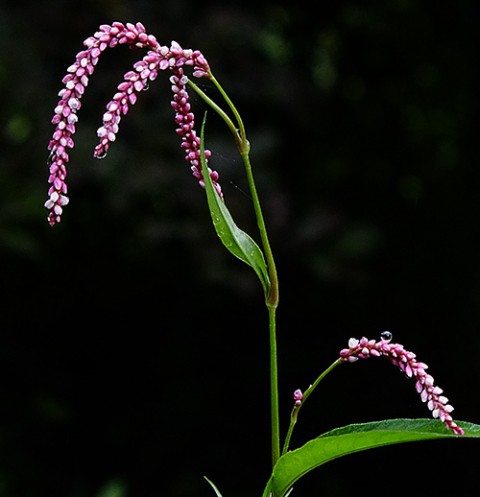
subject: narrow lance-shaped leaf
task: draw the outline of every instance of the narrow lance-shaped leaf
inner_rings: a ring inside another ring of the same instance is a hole
[[[441,421],[428,419],[392,419],[383,421],[360,424],[355,424],[332,430],[308,442],[298,449],[287,453],[279,459],[264,492],[262,497],[284,497],[295,482],[313,469],[334,459],[353,453],[377,447],[407,442],[451,438],[449,439],[480,438],[480,425],[466,422],[459,422],[464,430],[464,435],[456,435],[446,429]]]
[[[205,158],[204,149],[204,132],[206,115],[203,120],[201,131],[201,156],[202,174],[204,179],[207,198],[208,203],[214,227],[217,234],[225,247],[235,256],[253,268],[259,278],[266,295],[270,288],[270,282],[264,257],[262,251],[253,239],[236,225],[229,211],[224,202],[215,191]]]
[[[204,479],[207,481],[214,491],[216,496],[218,497],[222,497],[221,493],[220,492],[214,483],[205,476],[204,475]]]

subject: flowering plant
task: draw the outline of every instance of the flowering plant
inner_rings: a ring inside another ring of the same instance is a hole
[[[103,115],[103,121],[97,132],[99,141],[94,151],[94,157],[103,158],[116,138],[121,120],[136,102],[140,91],[146,90],[162,71],[169,71],[173,97],[171,105],[175,113],[176,132],[181,137],[181,146],[194,176],[205,190],[214,228],[223,245],[235,256],[253,269],[260,281],[268,314],[270,349],[270,398],[272,471],[263,491],[263,497],[283,497],[290,493],[296,481],[310,471],[335,458],[366,449],[403,442],[444,438],[480,437],[480,426],[467,422],[457,422],[452,417],[453,408],[441,388],[436,385],[425,363],[418,361],[415,354],[392,340],[392,334],[387,331],[381,333],[378,340],[365,338],[349,338],[347,347],[340,350],[337,359],[318,376],[314,382],[303,391],[299,389],[294,391],[288,429],[281,445],[276,332],[276,312],[279,302],[279,288],[278,277],[250,161],[250,146],[243,121],[237,109],[214,75],[206,59],[200,51],[182,48],[176,41],[169,46],[159,44],[155,37],[147,33],[142,23],[114,23],[110,25],[102,25],[96,33],[84,41],[84,49],[77,54],[75,61],[67,70],[52,121],[56,127],[49,145],[49,199],[44,203],[48,211],[48,223],[53,226],[61,221],[64,209],[68,202],[66,177],[70,150],[74,147],[74,136],[82,97],[102,53],[108,48],[123,45],[147,50],[147,54],[127,72]],[[414,379],[416,390],[431,412],[432,419],[395,419],[346,426],[327,432],[297,448],[291,448],[292,435],[301,409],[323,378],[339,365],[354,362],[362,359],[383,357],[396,366],[409,378]],[[209,167],[210,151],[205,148],[204,132],[206,121],[205,115],[199,135],[195,128],[195,117],[190,104],[189,90],[193,91],[221,117],[233,136],[244,166],[260,238],[260,245],[237,226],[225,203],[217,172]],[[226,111],[203,91],[185,71],[189,69],[193,78],[207,78],[218,91],[226,106]],[[208,480],[217,496],[221,495],[216,486]]]

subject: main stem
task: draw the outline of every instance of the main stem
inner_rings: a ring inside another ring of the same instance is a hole
[[[278,307],[279,297],[279,287],[278,276],[275,263],[270,245],[264,220],[253,176],[249,155],[249,147],[245,147],[245,151],[239,150],[244,163],[248,182],[256,217],[260,235],[265,254],[266,262],[270,280],[270,290],[266,298],[266,304],[269,309]]]
[[[280,457],[280,432],[279,409],[278,376],[277,344],[276,335],[276,311],[279,301],[279,285],[275,262],[269,241],[261,207],[254,180],[249,154],[250,147],[240,117],[236,115],[239,125],[239,135],[241,139],[239,146],[240,153],[244,163],[248,182],[261,239],[265,255],[270,281],[270,288],[266,298],[266,302],[269,318],[270,362],[270,386],[271,408],[271,427],[272,449],[272,468]]]
[[[272,465],[275,465],[280,456],[279,398],[278,391],[278,374],[276,328],[276,311],[279,300],[279,285],[275,262],[269,241],[260,203],[254,180],[249,154],[250,146],[242,119],[238,111],[222,87],[210,71],[209,77],[221,94],[233,114],[238,125],[238,130],[226,112],[209,97],[195,84],[189,79],[189,84],[199,96],[217,112],[225,122],[233,135],[244,164],[249,188],[266,261],[270,282],[270,288],[265,296],[265,300],[268,311],[269,319],[270,364],[271,423],[272,453]]]
[[[276,307],[269,307],[269,326],[270,348],[270,380],[271,402],[271,433],[272,455],[272,467],[274,467],[280,456],[280,434],[279,411],[278,378],[277,350],[276,333]]]
[[[276,310],[278,306],[279,298],[279,290],[278,277],[274,260],[267,234],[266,228],[259,200],[254,181],[249,155],[249,151],[246,146],[244,151],[240,151],[246,170],[249,185],[263,247],[264,249],[270,281],[270,289],[266,297],[266,303],[269,315],[270,364],[270,386],[271,408],[272,465],[273,468],[280,456],[280,432],[279,409],[277,344],[276,333]]]
[[[270,281],[270,288],[266,298],[266,302],[269,318],[270,364],[270,381],[271,415],[272,461],[272,468],[280,457],[280,432],[279,409],[278,376],[277,344],[276,335],[276,311],[279,301],[279,285],[275,262],[273,257],[261,208],[253,176],[249,155],[249,143],[244,134],[239,148],[245,167],[247,178],[261,238],[266,260]],[[240,132],[242,132],[243,124],[240,128]]]

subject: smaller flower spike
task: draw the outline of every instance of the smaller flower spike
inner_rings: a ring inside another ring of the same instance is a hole
[[[194,114],[190,111],[189,95],[186,89],[188,78],[184,74],[183,68],[174,68],[170,81],[172,85],[173,98],[171,105],[175,112],[175,121],[178,126],[176,130],[177,134],[182,137],[181,147],[185,150],[185,158],[191,165],[193,176],[199,180],[200,185],[204,188],[205,186],[201,168],[200,139],[197,135],[194,129]],[[220,186],[218,183],[219,176],[217,172],[209,169],[211,179],[216,190],[220,197],[223,198],[223,194]],[[204,151],[206,163],[212,154],[208,149]]]
[[[354,362],[360,359],[365,359],[371,357],[386,357],[391,363],[395,365],[409,377],[415,378],[416,382],[416,389],[420,396],[422,401],[427,403],[428,408],[432,412],[432,416],[441,420],[447,428],[452,430],[455,434],[462,435],[465,431],[454,422],[451,413],[454,408],[448,402],[448,398],[443,395],[443,390],[435,385],[433,377],[425,371],[429,368],[425,363],[417,362],[415,353],[405,350],[403,345],[391,342],[391,334],[382,333],[380,341],[370,340],[364,337],[359,340],[351,337],[348,343],[348,348],[340,350],[340,362]]]

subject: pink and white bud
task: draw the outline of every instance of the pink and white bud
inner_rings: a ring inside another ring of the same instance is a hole
[[[300,389],[296,389],[293,394],[294,401],[294,405],[298,407],[299,406],[301,405],[303,397],[303,393]]]

